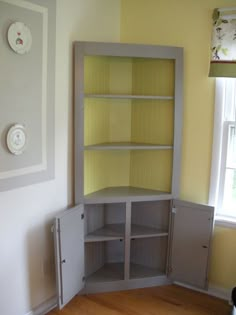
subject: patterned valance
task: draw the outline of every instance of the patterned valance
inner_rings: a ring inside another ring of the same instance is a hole
[[[212,43],[211,48],[212,54],[211,59],[209,77],[236,77],[236,6],[235,8],[215,9],[213,13],[213,24]]]

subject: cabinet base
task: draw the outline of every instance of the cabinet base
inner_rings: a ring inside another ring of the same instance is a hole
[[[99,282],[93,283],[86,283],[84,290],[79,293],[84,294],[94,293],[105,292],[118,291],[125,290],[141,288],[150,287],[154,286],[167,285],[172,283],[170,279],[168,279],[166,275],[161,276],[139,279],[123,280],[117,281],[103,282],[97,283]]]

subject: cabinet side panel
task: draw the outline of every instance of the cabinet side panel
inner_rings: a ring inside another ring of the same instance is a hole
[[[131,241],[131,262],[135,264],[139,264],[147,267],[154,268],[160,270],[164,272],[166,267],[167,245],[167,238],[165,237],[158,237],[160,238],[153,237],[155,238],[136,239]]]
[[[131,171],[130,180],[131,186],[150,189],[154,189],[163,191],[167,192],[171,192],[172,168],[172,150],[158,150],[156,151],[135,151],[131,152]]]
[[[132,224],[148,226],[149,227],[158,228],[166,230],[168,230],[169,220],[169,201],[165,201],[151,202],[138,202],[132,203]]]
[[[85,151],[84,154],[84,194],[92,193],[92,192],[105,188],[107,185],[107,180],[105,172],[105,162],[104,158],[105,158],[104,152],[98,151],[93,152],[91,151]]]
[[[174,96],[174,61],[172,60],[145,58],[133,58],[133,93],[141,95],[151,95]]]
[[[131,100],[127,99],[123,99],[89,98],[85,98],[84,116],[85,124],[84,137],[84,141],[85,145],[100,144],[110,142],[131,142]]]
[[[132,141],[135,142],[164,145],[173,145],[174,114],[174,106],[172,100],[132,100],[132,108],[131,135]]]
[[[124,203],[116,203],[112,204],[106,204],[105,207],[105,223],[108,224],[114,224],[125,223],[125,214],[126,204]]]
[[[85,56],[84,67],[84,88],[86,94],[107,94],[109,90],[109,57],[86,56]]]
[[[109,100],[103,99],[95,99],[85,98],[84,105],[84,141],[85,145],[91,145],[100,143],[104,143],[109,141],[109,130],[110,108],[110,104]]]
[[[114,99],[110,100],[110,107],[109,128],[109,141],[112,142],[130,142],[131,140],[131,100],[125,99]]]
[[[85,235],[94,231],[98,229],[103,227],[105,223],[104,218],[104,205],[102,204],[97,204],[99,205],[93,204],[91,205],[85,205]]]
[[[105,255],[104,242],[98,242],[94,243],[86,243],[85,246],[85,271],[86,277],[87,277],[92,274],[98,270],[104,265],[105,261]]]
[[[118,240],[116,241],[112,241],[106,242],[105,251],[106,263],[124,263],[124,240]]]
[[[132,94],[132,58],[118,57],[110,57],[109,60],[109,92],[112,94],[125,94],[129,95]]]
[[[130,162],[130,151],[116,151],[118,152],[110,151],[85,151],[84,155],[85,169],[85,177],[84,181],[85,183],[85,194],[91,193],[98,190],[106,187],[123,186],[129,186]]]

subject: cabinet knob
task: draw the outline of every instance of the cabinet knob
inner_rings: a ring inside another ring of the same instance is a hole
[[[61,264],[66,263],[66,260],[64,258],[61,262]]]
[[[205,245],[202,245],[202,249],[203,248],[207,249],[209,247]]]

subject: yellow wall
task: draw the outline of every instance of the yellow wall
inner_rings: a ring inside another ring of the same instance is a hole
[[[121,0],[121,41],[131,43],[142,43],[184,47],[184,107],[183,130],[182,165],[181,176],[181,198],[202,203],[208,202],[211,157],[214,101],[214,79],[208,77],[208,69],[210,53],[211,27],[211,20],[212,10],[217,7],[235,6],[235,0],[180,0],[176,1],[170,0]],[[233,284],[236,285],[236,247],[235,243],[236,231],[216,227],[214,234],[210,280],[214,285],[227,288],[231,288]]]
[[[213,286],[225,288],[231,288],[236,286],[236,229],[230,229],[221,227],[217,227],[214,232],[212,248],[213,256],[212,254],[210,273],[210,281]]]

